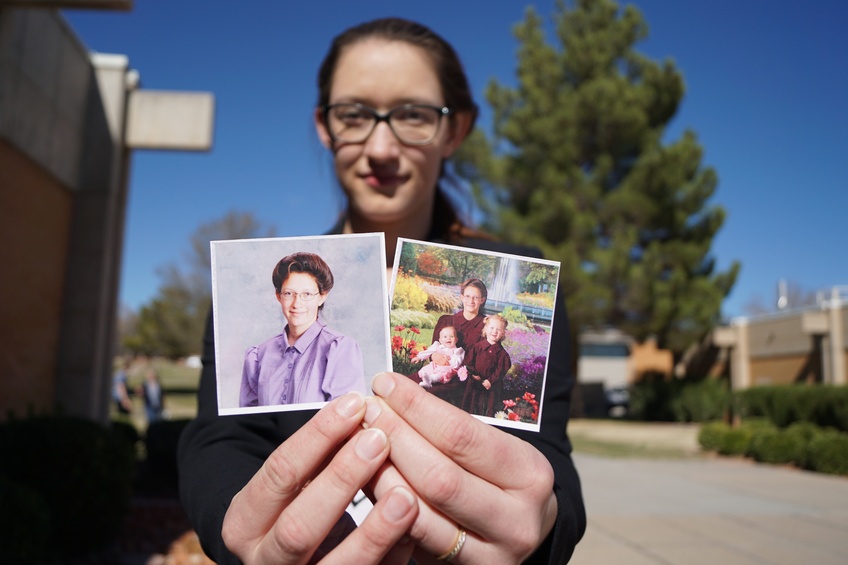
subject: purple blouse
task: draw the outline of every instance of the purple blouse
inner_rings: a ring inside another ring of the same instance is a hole
[[[290,345],[285,331],[259,345],[248,348],[245,354],[239,404],[242,407],[280,405],[314,402],[325,402],[351,391],[358,391],[366,395],[363,360],[359,345],[355,340],[329,329],[323,322],[317,320],[297,340],[294,345]]]

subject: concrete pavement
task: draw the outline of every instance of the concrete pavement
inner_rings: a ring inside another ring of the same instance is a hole
[[[588,517],[588,528],[570,563],[574,565],[701,565],[795,565],[811,563],[818,565],[846,565],[848,557],[848,478],[816,474],[787,467],[763,465],[737,458],[705,458],[673,460],[613,459],[577,453],[574,457],[582,482]]]

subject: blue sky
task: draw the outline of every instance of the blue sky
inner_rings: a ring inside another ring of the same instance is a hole
[[[516,46],[511,27],[524,18],[525,1],[433,0],[428,2],[348,1],[213,3],[197,0],[162,2],[137,0],[131,12],[64,10],[64,15],[85,45],[94,52],[127,54],[145,89],[211,91],[216,97],[215,142],[210,153],[136,151],[133,158],[120,296],[123,303],[135,309],[151,299],[159,286],[158,267],[181,259],[190,235],[201,223],[221,217],[230,210],[250,211],[282,236],[319,234],[330,227],[342,204],[327,155],[318,142],[311,125],[317,68],[333,36],[350,25],[376,17],[395,15],[415,19],[433,28],[454,45],[466,67],[486,125],[490,113],[481,93],[491,79],[513,84]],[[715,168],[720,182],[712,203],[726,208],[729,217],[714,242],[713,254],[723,271],[735,260],[742,263],[741,275],[722,309],[726,317],[742,315],[754,298],[771,304],[778,280],[786,279],[809,291],[848,284],[848,261],[844,259],[848,214],[848,185],[843,164],[848,147],[848,1],[820,0],[806,4],[787,0],[707,1],[634,0],[649,26],[650,34],[636,49],[657,60],[673,59],[684,77],[688,91],[666,137],[676,140],[685,129],[694,130],[705,151],[703,164]],[[553,11],[554,0],[530,2],[544,18]]]

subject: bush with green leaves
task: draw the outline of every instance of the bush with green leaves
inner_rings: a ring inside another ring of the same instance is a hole
[[[703,424],[700,429],[698,435],[698,441],[703,450],[710,451],[718,451],[724,440],[724,435],[731,429],[730,425],[722,421],[711,421]]]
[[[184,419],[153,421],[147,428],[144,439],[146,450],[146,458],[141,479],[142,487],[156,491],[175,492],[177,488],[177,447],[179,436],[190,420]]]
[[[94,422],[80,418],[53,416],[37,416],[22,420],[10,420],[0,425],[0,474],[42,496],[49,510],[50,531],[48,547],[58,561],[86,555],[103,547],[115,539],[129,509],[135,466],[135,455],[127,440],[111,429]]]
[[[652,421],[704,422],[724,417],[728,409],[731,396],[724,380],[708,378],[669,379],[661,374],[647,374],[637,383],[630,388],[630,417],[637,420]]]
[[[811,439],[807,447],[806,462],[806,467],[817,472],[832,474],[848,475],[848,434],[834,429],[825,429]]]
[[[721,454],[734,456],[741,455],[746,455],[753,433],[753,429],[743,426],[737,427],[730,427],[723,435],[717,451]]]
[[[439,314],[413,310],[401,309],[391,310],[390,317],[390,326],[394,327],[398,326],[424,328],[433,329],[440,316]]]
[[[676,422],[704,422],[716,419],[722,418],[728,410],[730,395],[726,382],[719,379],[707,378],[703,380],[681,385],[678,393],[671,401],[671,408]]]
[[[804,460],[806,446],[803,438],[799,435],[787,433],[786,429],[772,428],[762,428],[754,431],[748,451],[752,458],[760,462],[774,464],[787,464],[792,463],[797,464]]]
[[[737,391],[734,399],[735,405],[743,418],[752,417],[767,417],[779,427],[786,427],[796,422],[810,422],[822,428],[831,427],[848,433],[848,386],[792,384],[790,385],[760,386]]]
[[[525,325],[528,323],[528,319],[526,315],[519,309],[511,306],[507,306],[502,310],[501,315],[503,317],[511,324],[518,324]]]
[[[50,510],[44,496],[36,490],[19,483],[2,474],[0,474],[0,536],[0,563],[29,563],[36,564],[46,562],[50,531]]]

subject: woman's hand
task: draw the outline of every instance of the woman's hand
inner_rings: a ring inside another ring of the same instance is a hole
[[[419,497],[419,514],[409,534],[419,547],[414,556],[421,563],[434,562],[456,546],[460,529],[467,532],[465,543],[451,561],[457,563],[517,563],[527,558],[545,539],[553,527],[557,513],[557,504],[553,489],[553,470],[545,457],[528,443],[482,422],[463,411],[440,400],[401,375],[383,372],[373,379],[372,388],[379,398],[368,398],[365,420],[370,429],[381,429],[389,436],[392,456],[369,486],[378,501],[399,486],[408,485]]]
[[[490,381],[487,379],[481,383],[483,387],[487,390],[489,390],[491,387],[492,386]]]
[[[250,481],[233,499],[225,516],[222,534],[227,547],[246,564],[275,564],[304,563],[324,553],[321,544],[344,515],[345,509],[356,493],[378,470],[388,457],[389,447],[386,434],[378,428],[363,430],[360,425],[366,410],[363,396],[357,393],[349,393],[333,401],[274,451]],[[413,549],[412,543],[398,543],[418,514],[418,501],[409,488],[399,486],[384,495],[362,524],[322,558],[321,563],[407,563]]]

